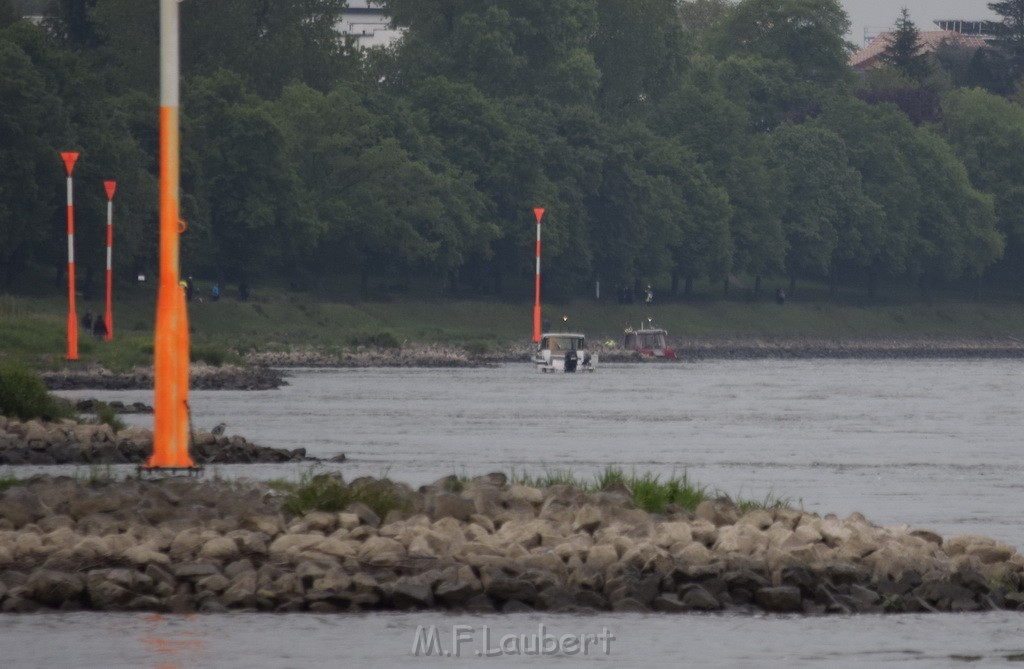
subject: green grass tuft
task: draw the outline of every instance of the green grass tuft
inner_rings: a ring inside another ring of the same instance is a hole
[[[634,472],[627,474],[621,467],[607,466],[588,481],[576,477],[571,470],[558,469],[546,471],[540,476],[514,470],[509,477],[510,482],[532,487],[543,488],[555,485],[571,485],[585,492],[597,492],[617,484],[626,486],[632,493],[632,498],[637,507],[652,513],[663,513],[672,505],[692,512],[701,502],[723,496],[720,492],[712,489],[708,486],[691,481],[686,470],[681,474],[674,473],[666,480],[662,481],[660,476],[649,472],[641,474]],[[781,498],[770,493],[760,500],[742,500],[736,503],[738,509],[742,512],[760,508],[770,509],[787,507],[791,501],[787,498]]]
[[[17,477],[11,474],[0,475],[0,494],[12,487],[26,484],[27,480],[17,478]]]
[[[312,469],[303,475],[282,503],[282,510],[291,515],[303,515],[311,511],[341,512],[356,501],[362,503],[371,509],[383,520],[391,510],[408,510],[408,502],[396,493],[393,484],[386,480],[371,481],[348,485],[339,473],[317,473]]]

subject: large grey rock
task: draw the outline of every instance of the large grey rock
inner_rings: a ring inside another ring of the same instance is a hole
[[[719,600],[704,588],[699,586],[693,586],[682,595],[681,604],[686,610],[709,611],[719,610],[722,606]]]
[[[393,585],[391,591],[392,604],[398,609],[421,608],[431,608],[434,604],[434,597],[430,586],[420,579],[413,577],[400,577]]]
[[[476,506],[473,501],[453,493],[441,491],[428,495],[425,501],[425,509],[430,518],[435,521],[446,517],[450,517],[460,521],[467,522],[477,511]]]
[[[29,597],[35,601],[50,607],[59,607],[66,603],[77,602],[85,591],[85,581],[80,575],[47,570],[37,570],[30,575],[25,587]]]
[[[793,586],[775,586],[758,589],[755,593],[755,601],[760,608],[770,612],[802,612],[802,602],[800,588]]]

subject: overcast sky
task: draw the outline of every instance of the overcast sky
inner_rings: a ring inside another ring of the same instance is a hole
[[[933,20],[956,18],[968,20],[980,20],[996,18],[995,14],[988,9],[987,5],[992,0],[839,0],[849,17],[851,25],[850,41],[862,46],[865,28],[874,33],[893,25],[903,7],[908,9],[910,18],[921,31],[937,29],[934,25]]]

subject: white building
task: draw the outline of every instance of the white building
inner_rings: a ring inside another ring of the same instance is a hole
[[[363,48],[378,46],[389,46],[401,37],[404,32],[403,28],[393,29],[390,24],[390,18],[385,14],[383,9],[372,0],[349,0],[347,9],[343,13],[337,28],[342,34],[355,37],[358,45]]]

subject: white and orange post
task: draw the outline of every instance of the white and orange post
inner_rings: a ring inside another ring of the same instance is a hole
[[[113,207],[112,203],[116,187],[116,181],[104,181],[104,187],[107,195],[106,258],[106,296],[105,323],[107,331],[104,339],[110,341],[113,337],[112,298],[112,242],[113,238],[112,221]]]
[[[545,209],[543,208],[534,208],[534,212],[536,220],[536,260],[535,283],[535,294],[533,340],[537,344],[541,339],[541,241],[541,222]]]
[[[159,280],[154,349],[155,361],[154,445],[152,455],[145,465],[145,469],[193,469],[195,465],[189,453],[189,418],[188,396],[189,374],[189,337],[184,292],[179,283],[179,236],[180,232],[179,199],[180,152],[179,137],[179,0],[160,0],[160,174],[159,185],[160,209]]]
[[[74,229],[73,194],[72,175],[75,163],[79,156],[78,152],[62,152],[61,156],[65,166],[67,177],[66,181],[68,265],[69,309],[67,323],[67,360],[78,360],[78,324],[76,312],[75,293]]]

